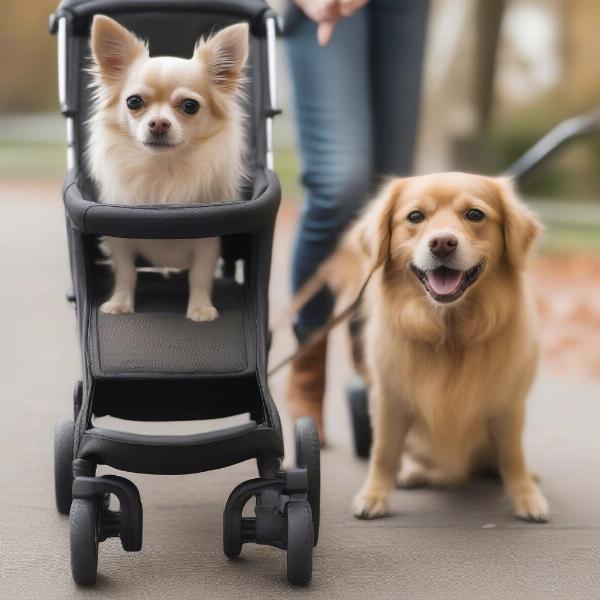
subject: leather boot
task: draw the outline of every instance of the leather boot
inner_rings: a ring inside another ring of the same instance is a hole
[[[325,389],[327,337],[317,343],[300,356],[293,360],[287,386],[287,395],[291,416],[295,420],[303,416],[309,416],[314,418],[318,429],[321,446],[325,444],[323,420],[323,402]]]

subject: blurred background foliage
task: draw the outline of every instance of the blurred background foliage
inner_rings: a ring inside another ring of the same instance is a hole
[[[0,113],[26,113],[56,110],[56,40],[48,34],[48,18],[57,5],[56,0],[0,0],[0,54],[2,65],[2,86],[0,90]]]
[[[561,119],[597,106],[600,95],[600,37],[596,28],[600,20],[599,0],[433,0],[428,44],[420,141],[416,164],[417,172],[454,168],[499,173]],[[63,125],[57,112],[56,89],[56,41],[47,31],[48,15],[56,8],[56,0],[0,0],[0,50],[3,84],[0,89],[0,177],[5,179],[34,178],[59,178],[64,171]],[[600,139],[588,139],[565,150],[529,181],[523,192],[545,199],[571,199],[586,202],[600,197]],[[283,51],[279,53],[280,99],[285,111],[277,126],[277,165],[287,198],[296,199],[302,194],[297,182],[299,165],[289,107],[289,80]]]

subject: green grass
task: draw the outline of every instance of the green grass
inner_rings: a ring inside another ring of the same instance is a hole
[[[7,179],[53,179],[63,177],[66,169],[66,149],[64,144],[48,142],[38,143],[10,141],[0,141],[0,178]]]
[[[66,168],[65,147],[62,143],[0,142],[0,179],[29,180],[60,179],[64,177]],[[541,248],[542,252],[559,252],[577,250],[600,252],[600,223],[588,224],[568,224],[556,219],[556,211],[545,220],[541,205],[539,213],[546,225],[546,229]],[[281,182],[284,199],[290,201],[300,201],[302,197],[302,190],[299,180],[300,163],[297,152],[292,148],[276,148],[275,157],[275,168]]]
[[[521,187],[525,194],[559,199],[564,197],[591,198],[600,196],[600,136],[594,135],[574,140],[563,147],[545,163],[528,176]],[[487,135],[480,154],[485,158],[487,172],[500,172],[511,164],[543,136],[570,114],[565,106],[559,108],[555,94],[550,94],[546,99],[524,108],[509,111],[510,115],[501,116],[494,121]]]
[[[66,149],[63,143],[42,142],[38,143],[0,140],[0,179],[37,179],[60,178],[64,176],[66,168]],[[299,160],[294,148],[277,148],[275,154],[275,167],[280,179],[286,199],[299,199],[302,194],[299,182]]]
[[[292,148],[275,148],[275,171],[277,172],[282,188],[284,200],[300,200],[302,196],[302,190],[299,179],[300,175],[300,163],[298,153]]]
[[[557,253],[577,250],[582,251],[593,252],[600,256],[600,226],[551,224],[546,227],[542,242],[541,249],[542,253]]]

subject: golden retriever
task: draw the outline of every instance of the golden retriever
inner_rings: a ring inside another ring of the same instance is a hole
[[[324,267],[324,279],[348,292],[340,273],[351,267],[350,287],[357,290],[357,265],[363,264],[363,278],[374,272],[363,299],[365,369],[369,384],[370,410],[374,438],[367,479],[354,501],[353,512],[358,518],[374,518],[386,514],[390,492],[396,483],[407,487],[419,485],[455,486],[479,470],[500,472],[517,518],[542,522],[548,520],[548,504],[526,465],[522,444],[526,398],[538,363],[538,337],[536,313],[526,269],[532,244],[542,230],[536,218],[516,196],[509,180],[459,173],[441,174],[391,180],[343,239],[338,253]]]

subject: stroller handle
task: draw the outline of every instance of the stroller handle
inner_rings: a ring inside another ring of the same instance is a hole
[[[84,234],[99,235],[122,238],[149,239],[189,239],[221,236],[258,231],[274,224],[280,201],[280,187],[277,179],[272,171],[266,170],[258,175],[253,183],[252,199],[226,202],[199,204],[166,204],[124,205],[100,203],[86,198],[72,173],[67,177],[63,194],[66,212],[73,226]]]
[[[137,11],[191,11],[212,12],[241,18],[249,21],[255,35],[265,34],[264,24],[267,19],[273,16],[273,12],[264,0],[63,0],[55,13],[51,15],[49,28],[51,33],[56,33],[58,19],[65,16],[76,21],[89,19],[96,13],[113,15],[126,12]]]

